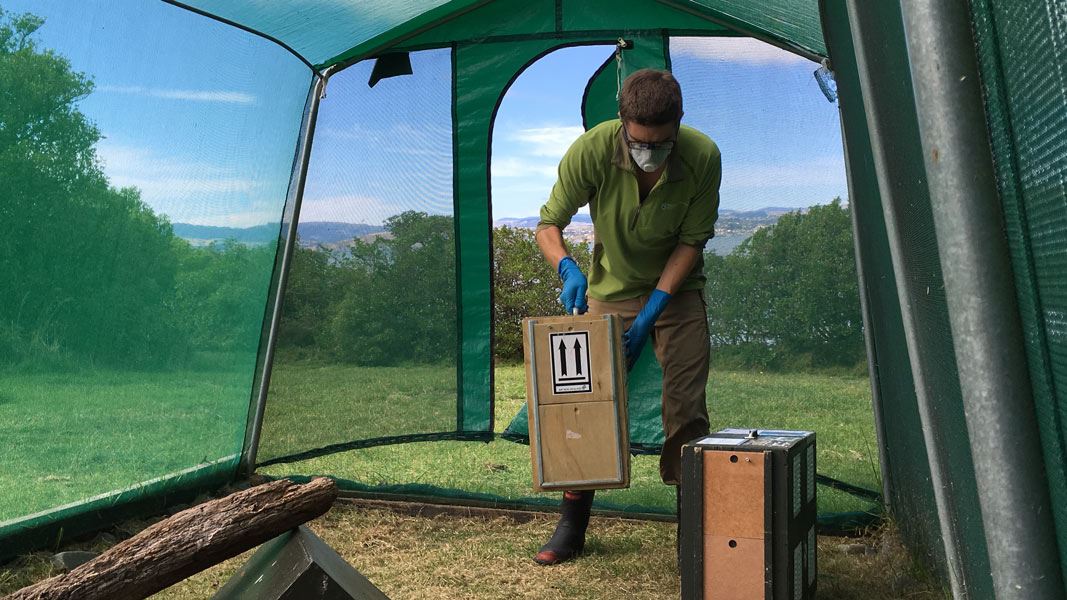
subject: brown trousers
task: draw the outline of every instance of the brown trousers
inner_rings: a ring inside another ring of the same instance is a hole
[[[704,299],[700,290],[681,291],[674,295],[655,324],[650,343],[642,352],[648,352],[651,344],[663,371],[662,398],[662,411],[665,440],[660,459],[661,477],[665,484],[678,485],[680,478],[681,445],[691,440],[709,434],[709,420],[706,407],[706,388],[709,372],[710,348]],[[614,313],[621,317],[627,329],[648,300],[648,295],[637,298],[615,302],[605,302],[589,298],[589,313],[595,315]]]

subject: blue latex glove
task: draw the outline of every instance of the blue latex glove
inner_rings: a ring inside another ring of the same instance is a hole
[[[584,314],[588,309],[586,294],[588,283],[586,278],[572,257],[568,256],[562,259],[558,266],[558,272],[562,282],[562,290],[559,300],[564,305],[567,314],[572,314],[574,309],[578,308],[578,314]]]
[[[671,294],[655,288],[644,306],[635,319],[631,326],[624,334],[623,338],[625,355],[627,362],[627,371],[632,370],[640,355],[656,321],[665,308],[671,298]]]

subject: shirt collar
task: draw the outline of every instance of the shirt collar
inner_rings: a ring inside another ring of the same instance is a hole
[[[635,172],[636,167],[630,155],[629,150],[624,138],[621,119],[619,120],[616,135],[616,140],[615,149],[612,159],[612,164],[621,169],[631,172]],[[666,172],[666,181],[670,182],[679,181],[685,178],[685,172],[678,148],[677,142],[675,147],[669,156]]]

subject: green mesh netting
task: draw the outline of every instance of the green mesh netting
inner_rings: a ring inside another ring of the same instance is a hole
[[[284,3],[234,2],[230,0],[198,0],[190,2],[176,2],[271,36],[287,45],[311,63],[317,65],[326,63],[349,48],[360,45],[400,28],[411,30],[454,12],[485,3],[483,0],[408,0],[385,2],[362,2],[350,0],[304,0]]]
[[[437,440],[339,452],[350,447],[442,438],[488,438],[521,411],[521,370],[493,367],[491,166],[494,117],[506,90],[528,66],[558,47],[633,41],[651,64],[669,64],[667,36],[751,36],[815,58],[831,47],[842,94],[857,244],[890,504],[906,537],[942,562],[940,532],[948,533],[961,579],[976,597],[988,591],[988,570],[931,221],[924,184],[898,6],[823,1],[827,45],[814,0],[684,0],[599,2],[554,0],[356,2],[352,0],[140,2],[0,0],[0,8],[45,19],[0,17],[0,170],[8,197],[0,206],[1,221],[12,225],[0,245],[0,435],[0,555],[67,536],[232,479],[249,442],[248,420],[262,374],[281,247],[303,181],[291,179],[302,116],[311,114],[307,96],[312,68],[355,65],[335,75],[322,108],[351,112],[346,131],[320,131],[292,273],[332,273],[290,282],[260,460],[279,463],[315,453],[318,458],[267,467],[269,475],[334,474],[356,491],[527,503],[524,448],[501,440],[479,445]],[[1060,547],[1067,566],[1067,380],[1065,256],[1065,16],[1060,2],[1007,3],[975,0],[973,8],[1000,191],[1004,201]],[[671,512],[655,472],[638,457],[634,491],[603,494],[605,507]],[[649,357],[634,379],[635,440],[658,444],[655,365]],[[401,161],[397,139],[426,152],[410,178],[379,182],[358,173],[370,158]],[[373,65],[356,62],[386,50],[412,52],[413,74],[364,85]],[[611,64],[592,76],[583,116],[587,125],[611,113]],[[771,381],[739,394],[737,380],[723,375],[711,390],[756,405],[783,390]],[[383,288],[396,298],[405,283],[434,293],[420,313],[381,301]],[[403,127],[404,108],[414,101],[437,106],[437,123]],[[948,522],[939,529],[930,465],[944,473]],[[320,227],[346,206],[365,216],[369,229]],[[345,194],[317,197],[322,219],[314,220],[316,181],[346,181]],[[358,369],[313,365],[312,354],[323,347]],[[337,299],[347,310],[327,315],[305,299]],[[839,510],[853,502],[829,487],[823,497]],[[854,403],[866,393],[848,384],[836,392]],[[307,337],[325,319],[337,334]],[[356,253],[337,245],[337,236],[362,242]],[[456,487],[450,472],[474,473],[469,483]],[[315,253],[334,244],[335,258]]]
[[[0,166],[6,198],[0,216],[9,227],[0,244],[0,447],[0,547],[10,553],[35,530],[55,541],[91,526],[99,514],[143,500],[211,486],[232,478],[243,449],[255,366],[299,125],[310,79],[309,69],[272,43],[166,4],[135,2],[5,2],[0,44]]]
[[[311,2],[280,4],[216,2],[137,4],[2,1],[4,10],[35,12],[47,20],[38,34],[4,39],[5,83],[55,94],[38,105],[0,106],[5,125],[23,119],[33,135],[0,136],[5,175],[14,201],[4,205],[6,221],[31,225],[0,241],[0,266],[16,283],[0,291],[0,359],[3,363],[0,416],[19,425],[0,430],[4,447],[18,448],[3,458],[11,501],[0,502],[0,537],[26,539],[43,522],[69,534],[91,526],[76,519],[93,511],[98,523],[127,514],[138,501],[166,499],[231,479],[251,436],[247,427],[262,373],[279,268],[292,263],[258,457],[272,475],[332,474],[360,489],[398,489],[430,495],[544,502],[527,498],[526,448],[499,440],[481,446],[433,439],[492,438],[521,410],[519,371],[493,368],[491,169],[494,118],[506,91],[528,66],[560,47],[633,41],[626,68],[670,65],[669,35],[756,36],[809,54],[823,52],[814,3],[667,2],[473,1],[387,3]],[[311,72],[281,46],[185,9],[190,8],[272,37],[315,67],[351,62],[390,46],[396,66],[410,59],[413,73],[376,80],[372,58],[332,75],[320,107],[308,94]],[[648,352],[631,389],[635,441],[654,450],[660,441],[657,370]],[[671,513],[675,502],[659,483],[651,456],[631,491],[602,494],[604,506]],[[613,116],[611,68],[596,73],[584,106],[575,101],[576,116],[590,122]],[[298,130],[315,105],[337,126],[317,130],[306,189],[299,177]],[[299,193],[303,193],[298,244],[286,264],[279,255]],[[410,164],[410,176],[385,180],[372,176],[375,161]],[[872,508],[828,487],[824,497],[836,511]],[[439,475],[473,469],[483,482],[456,487]],[[849,385],[837,393],[865,401],[865,385]],[[769,385],[754,400],[770,400],[781,389]],[[508,473],[503,488],[482,473]],[[404,453],[410,448],[426,449],[419,462]],[[95,91],[68,71],[96,80]],[[333,363],[315,363],[319,351],[332,356]],[[719,394],[736,395],[727,377]],[[342,309],[325,312],[319,299]],[[99,44],[101,34],[123,43]],[[758,410],[736,418],[763,419]]]
[[[1000,193],[1003,203],[1029,357],[1030,370],[1050,487],[1053,515],[1065,577],[1067,573],[1067,405],[1067,325],[1062,316],[1067,313],[1067,189],[1063,176],[1067,169],[1067,92],[1064,82],[1067,58],[1067,17],[1060,2],[1039,2],[1014,4],[982,1],[973,4],[980,63]]]
[[[457,368],[457,284],[455,224],[452,193],[451,54],[447,49],[414,53],[410,58],[413,73],[368,84],[375,61],[363,62],[331,78],[326,97],[320,103],[317,128],[299,220],[298,239],[280,326],[258,460],[265,462],[330,447],[374,439],[457,432],[457,421]],[[345,390],[339,395],[322,392],[327,380]],[[472,413],[489,410],[484,401]]]
[[[505,3],[480,0],[406,0],[402,2],[354,2],[350,0],[306,0],[295,3],[238,2],[218,0],[195,0],[180,3],[266,34],[286,44],[312,64],[323,66],[359,58],[408,37],[420,35],[424,29],[440,25],[450,28],[449,21],[471,13],[469,24],[456,29],[461,35],[447,36],[446,41],[483,38],[488,34],[507,29],[510,23],[541,23],[540,28],[523,28],[520,32],[643,29],[654,20],[656,29],[687,27],[693,29],[722,28],[722,24],[756,36],[786,42],[816,54],[825,54],[817,3],[806,0],[780,0],[756,3],[739,0],[682,0],[659,3],[539,0],[514,4],[518,11],[500,11]],[[527,21],[523,14],[540,15],[533,21]]]

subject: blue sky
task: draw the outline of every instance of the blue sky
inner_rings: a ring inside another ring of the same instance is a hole
[[[0,0],[5,12],[31,12],[47,19],[35,37],[40,46],[52,49],[69,59],[74,69],[92,77],[96,90],[80,103],[80,109],[98,126],[104,138],[96,148],[112,185],[139,187],[144,201],[173,221],[242,227],[278,221],[284,204],[299,126],[311,78],[309,70],[299,60],[270,42],[158,1],[128,0],[76,0],[83,10],[69,11],[72,0]]]
[[[816,64],[756,40],[736,38],[674,38],[671,43],[672,70],[682,86],[685,109],[684,123],[704,131],[718,143],[723,159],[722,208],[741,210],[770,206],[801,207],[827,203],[837,196],[848,198],[837,107],[826,100],[813,77]],[[551,188],[557,163],[571,142],[581,133],[580,98],[590,75],[613,52],[611,47],[578,47],[558,50],[531,66],[512,86],[501,105],[494,134],[493,181],[494,214],[496,218],[534,215]]]
[[[48,19],[38,36],[42,46],[53,48],[94,79],[97,90],[79,105],[106,136],[97,149],[112,184],[140,187],[146,202],[173,221],[242,227],[277,221],[285,198],[295,142],[310,78],[307,68],[287,52],[262,39],[159,2],[128,0],[81,0],[80,15],[62,14],[68,0],[0,0],[0,6],[11,12],[31,11]],[[673,69],[683,87],[687,122],[717,140],[723,155],[722,207],[742,210],[767,206],[805,207],[847,195],[836,106],[824,99],[811,74],[817,65],[765,44],[745,39],[675,39],[671,42]],[[332,77],[322,103],[301,220],[377,223],[403,210],[451,213],[452,195],[450,59],[448,50],[431,50],[412,55],[414,75],[384,80],[369,89],[370,63],[358,64]],[[596,46],[559,49],[529,67],[510,88],[499,110],[493,138],[492,181],[495,218],[534,216],[551,188],[559,158],[581,132],[580,99],[587,79],[613,50]]]

